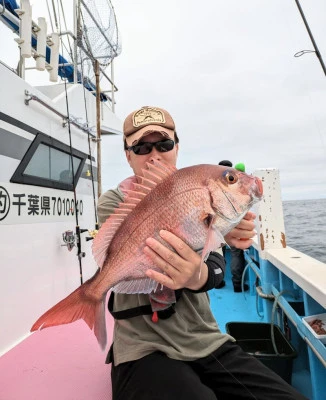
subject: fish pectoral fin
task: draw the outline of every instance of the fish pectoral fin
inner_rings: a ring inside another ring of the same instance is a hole
[[[115,293],[120,293],[131,294],[142,293],[146,294],[151,293],[151,292],[156,290],[158,283],[150,278],[145,277],[143,278],[129,280],[125,280],[121,281],[115,285],[112,289]]]
[[[161,303],[164,304],[169,304],[169,305],[176,302],[176,300],[175,291],[165,286],[160,285],[160,288],[151,293],[150,296],[151,299]]]
[[[210,222],[208,233],[204,247],[202,253],[202,257],[201,264],[206,261],[211,251],[215,251],[219,249],[224,242],[225,244],[225,240],[223,236],[219,230],[213,228],[214,221],[214,217]]]
[[[214,217],[214,214],[211,213],[204,210],[203,210],[200,216],[200,218],[207,227],[210,227],[212,221]]]
[[[163,285],[163,289],[157,290],[157,291],[150,294],[149,297],[150,302],[151,306],[153,312],[158,311],[160,311],[166,309],[176,302],[176,300],[175,291],[164,286]]]

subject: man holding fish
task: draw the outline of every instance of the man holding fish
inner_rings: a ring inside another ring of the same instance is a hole
[[[127,160],[134,173],[115,189],[104,193],[99,200],[98,211],[102,225],[93,247],[94,255],[102,271],[112,264],[111,275],[115,276],[106,286],[113,288],[109,302],[109,309],[115,319],[114,340],[106,362],[112,362],[113,400],[136,400],[175,399],[181,400],[252,399],[305,399],[302,395],[253,357],[242,351],[229,335],[221,333],[210,309],[207,291],[219,285],[223,279],[225,264],[222,256],[214,252],[224,242],[240,249],[247,249],[253,243],[255,215],[247,210],[262,197],[262,184],[258,179],[227,167],[203,165],[176,170],[179,141],[171,115],[164,109],[153,107],[144,107],[129,114],[124,123],[124,147]],[[98,272],[89,282],[83,293],[83,298],[97,291],[106,277]],[[103,325],[98,325],[88,315],[82,316],[96,335],[100,343],[105,345]],[[45,322],[41,319],[35,325],[35,330]],[[119,271],[129,269],[128,274]],[[52,317],[53,312],[45,315]]]

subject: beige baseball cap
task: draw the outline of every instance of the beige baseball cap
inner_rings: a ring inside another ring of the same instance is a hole
[[[123,127],[124,137],[128,146],[134,145],[144,136],[153,132],[158,132],[170,139],[174,140],[175,124],[170,114],[164,109],[156,107],[145,106],[133,112],[126,117]]]

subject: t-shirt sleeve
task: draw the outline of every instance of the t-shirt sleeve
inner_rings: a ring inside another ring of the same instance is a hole
[[[98,213],[98,217],[100,225],[102,225],[106,220],[114,211],[123,200],[123,195],[119,189],[115,189],[113,190],[109,190],[101,195],[98,201],[98,205],[97,209]]]

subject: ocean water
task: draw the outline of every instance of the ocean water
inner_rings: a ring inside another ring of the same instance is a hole
[[[311,256],[320,261],[326,263],[326,199],[318,199],[316,200],[307,200],[285,201],[283,203],[284,220],[287,245],[310,256]]]

